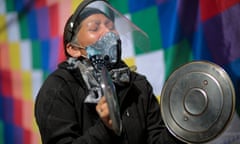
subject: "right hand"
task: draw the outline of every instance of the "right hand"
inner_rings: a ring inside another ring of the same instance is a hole
[[[96,107],[96,110],[99,116],[105,125],[110,129],[112,129],[112,121],[110,117],[110,114],[108,104],[106,100],[106,98],[104,95],[99,101]]]

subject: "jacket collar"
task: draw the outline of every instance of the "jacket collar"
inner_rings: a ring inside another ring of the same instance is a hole
[[[132,80],[135,79],[135,75],[132,74],[134,73],[129,70],[129,81],[125,83],[117,83],[117,82],[113,80],[116,87],[117,92],[118,94],[119,104],[121,105],[125,99],[126,96],[129,90],[132,86],[133,85]],[[69,64],[66,60],[58,65],[58,67],[63,69],[67,69],[80,84],[87,92],[88,90],[87,85],[85,83],[82,75],[78,68],[68,68],[74,66],[70,65]],[[114,68],[123,68],[127,67],[127,66],[122,60],[117,67]]]
[[[63,69],[65,69],[70,72],[80,85],[85,89],[87,89],[87,87],[85,83],[81,74],[78,69],[69,69],[69,63],[66,61],[61,62],[58,66],[58,68]]]

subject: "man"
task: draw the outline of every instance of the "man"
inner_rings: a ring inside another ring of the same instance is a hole
[[[89,143],[94,144],[139,144],[182,143],[169,133],[162,120],[158,103],[152,91],[152,87],[145,77],[131,70],[121,59],[122,44],[124,43],[120,37],[125,33],[116,29],[115,18],[120,17],[119,13],[115,10],[105,1],[85,0],[78,7],[75,13],[70,17],[65,26],[64,33],[64,48],[67,60],[59,64],[58,69],[51,74],[45,81],[38,94],[35,107],[35,114],[38,126],[41,134],[42,142],[45,144]],[[100,84],[105,80],[102,76],[105,69],[109,75],[110,87],[112,82],[113,86],[110,90],[110,95],[117,95],[117,100],[113,99],[114,107],[110,107],[110,103],[103,86]],[[113,111],[116,117],[111,116]],[[124,21],[121,26],[124,27]]]

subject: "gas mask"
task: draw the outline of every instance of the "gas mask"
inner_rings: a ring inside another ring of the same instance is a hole
[[[86,47],[87,54],[87,58],[91,61],[93,65],[97,70],[102,70],[100,69],[104,66],[108,69],[114,68],[113,67],[120,61],[121,57],[121,41],[119,35],[113,32],[108,32],[95,43]]]

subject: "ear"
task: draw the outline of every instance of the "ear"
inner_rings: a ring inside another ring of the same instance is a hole
[[[72,57],[77,58],[81,56],[81,52],[80,49],[76,48],[70,44],[68,43],[66,47],[67,53]]]

